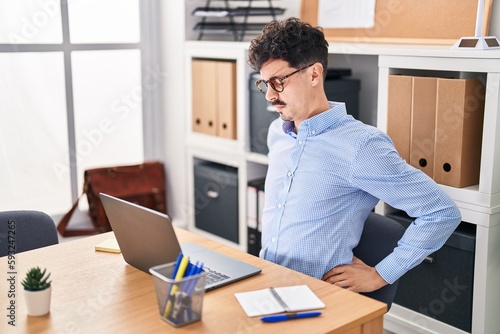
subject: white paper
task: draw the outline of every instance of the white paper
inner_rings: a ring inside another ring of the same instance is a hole
[[[275,298],[269,289],[264,289],[239,293],[235,293],[235,296],[248,317],[266,315],[271,314],[282,313],[286,311]],[[307,285],[296,285],[298,286],[279,287],[274,289],[281,298],[287,304],[289,311],[296,312],[323,308],[326,306]]]
[[[376,0],[319,0],[318,13],[318,25],[324,28],[370,28],[374,27],[375,21],[375,6]]]
[[[194,12],[194,16],[211,17],[224,17],[228,16],[229,12],[227,11],[222,10],[220,11],[209,11],[197,10]]]

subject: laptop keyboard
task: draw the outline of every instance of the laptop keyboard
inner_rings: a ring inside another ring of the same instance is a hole
[[[224,280],[230,278],[230,276],[226,275],[209,268],[205,267],[204,266],[205,276],[206,281],[205,285],[208,285],[216,283]]]

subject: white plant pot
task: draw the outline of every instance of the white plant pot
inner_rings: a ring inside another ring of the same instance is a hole
[[[28,315],[33,316],[41,316],[49,313],[50,311],[51,291],[51,287],[47,288],[47,289],[39,291],[32,291],[24,290],[24,292]]]

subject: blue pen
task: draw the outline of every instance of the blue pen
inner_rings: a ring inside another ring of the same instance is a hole
[[[192,296],[192,294],[197,283],[197,278],[196,280],[192,280],[188,282],[186,287],[184,291],[186,292],[188,296]],[[201,273],[203,269],[203,263],[199,263],[197,260],[196,265],[193,265],[192,271],[191,275],[197,275]],[[190,306],[187,309],[187,319],[192,319],[193,315],[192,314],[192,305],[188,305]]]
[[[189,263],[189,268],[188,266],[189,271],[186,273],[184,277],[188,277],[196,274],[198,262],[197,261],[196,265]],[[185,282],[183,289],[184,291],[188,291],[191,289],[189,288],[192,283],[192,281]]]
[[[193,275],[197,275],[201,273],[203,270],[203,263],[196,262],[196,269],[193,274]],[[193,280],[187,290],[188,294],[191,295],[196,285],[197,281]]]
[[[305,318],[316,317],[322,314],[320,313],[322,312],[303,312],[301,313],[292,313],[273,315],[263,317],[260,319],[264,322],[277,322],[296,319]]]
[[[171,278],[174,279],[175,279],[179,266],[180,263],[183,257],[183,253],[181,251],[178,255],[178,256],[175,263],[173,272]]]

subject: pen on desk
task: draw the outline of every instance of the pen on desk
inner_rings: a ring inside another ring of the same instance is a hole
[[[273,315],[263,317],[260,319],[264,322],[277,322],[296,319],[314,317],[321,315],[321,312],[303,312],[301,313],[292,313]]]

